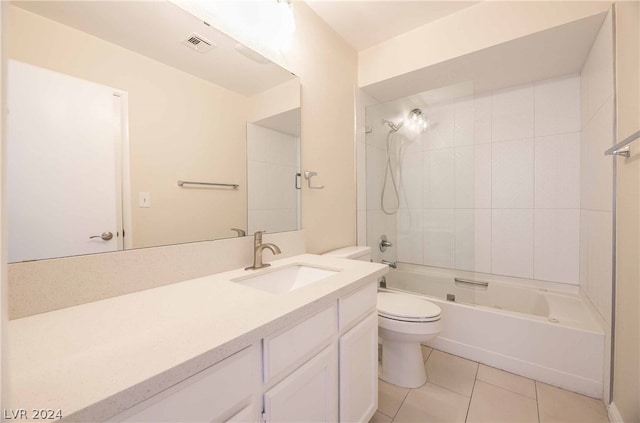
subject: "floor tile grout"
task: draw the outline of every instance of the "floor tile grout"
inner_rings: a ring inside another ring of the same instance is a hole
[[[480,369],[481,363],[451,354],[445,353],[454,357],[458,357],[476,364],[475,373],[473,379],[473,385],[469,396],[462,394],[451,389],[430,381],[428,375],[425,383],[420,387],[407,390],[393,417],[379,411],[382,416],[391,419],[392,423],[396,423],[396,419],[400,412],[407,403],[408,396],[412,391],[420,389],[428,384],[456,395],[459,395],[468,399],[467,407],[464,421],[468,422],[472,402],[475,394],[478,381],[482,382],[500,390],[515,394],[524,399],[536,401],[536,416],[530,415],[533,421],[541,422],[541,416],[539,398],[539,385],[538,381],[518,375],[513,373],[489,366],[488,367],[525,379],[534,383],[534,398],[522,393],[514,391],[506,387],[485,380],[479,379]],[[426,364],[433,357],[433,353],[436,349],[429,347],[430,349],[426,359],[423,362],[426,371]]]
[[[532,398],[524,394],[514,391],[511,390],[499,385],[480,379],[476,379],[476,381],[480,381],[481,382],[495,387],[508,392],[512,393],[537,402],[537,395],[536,393],[536,398]],[[474,388],[475,386],[475,381],[474,383]],[[534,383],[535,385],[535,380]]]
[[[479,371],[480,366],[478,362],[476,368],[476,372],[474,376],[474,380],[473,385],[469,399],[469,403],[467,407],[467,411],[465,417],[465,422],[467,422],[469,415],[469,414],[471,403],[473,399],[473,395],[475,390],[476,383],[478,380],[477,378]]]
[[[539,398],[538,391],[538,385],[537,381],[534,381],[534,385],[536,396],[536,409],[538,418],[538,422],[540,423],[540,409],[538,399]]]

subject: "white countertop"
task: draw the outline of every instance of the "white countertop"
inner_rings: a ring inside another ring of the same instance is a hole
[[[309,254],[271,261],[273,267],[256,271],[235,270],[113,298],[9,321],[9,367],[10,409],[61,409],[65,420],[74,421],[102,421],[198,372],[237,351],[319,310],[339,297],[386,273],[388,269],[385,265]],[[258,273],[294,263],[299,263],[341,269],[336,274],[286,294],[277,295],[244,286],[229,280],[253,273]]]

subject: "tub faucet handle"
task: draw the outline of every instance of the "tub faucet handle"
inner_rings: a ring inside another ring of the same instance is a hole
[[[383,234],[383,235],[380,236],[379,243],[379,248],[381,252],[385,252],[387,248],[392,246],[393,245],[389,240],[388,242],[387,236]]]

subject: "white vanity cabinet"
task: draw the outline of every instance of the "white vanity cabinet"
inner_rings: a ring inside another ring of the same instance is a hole
[[[338,353],[335,345],[331,344],[274,387],[264,393],[264,422],[325,422],[329,423],[338,421]]]
[[[376,283],[370,283],[363,288],[349,295],[339,299],[339,320],[341,335],[339,339],[339,383],[340,401],[339,414],[341,422],[368,422],[378,407],[378,327],[376,301],[377,303],[377,287]]]
[[[377,297],[377,285],[373,281],[358,290],[338,299],[337,303],[312,316],[291,328],[264,340],[264,376],[267,384],[296,368],[298,368],[264,393],[264,421],[269,422],[368,422],[377,408],[377,372],[378,368],[377,351],[378,344],[376,303]]]
[[[139,404],[110,420],[114,422],[262,422],[266,423],[295,422],[368,422],[377,408],[377,341],[376,284],[373,280],[362,288],[344,296],[307,318],[262,339],[262,350],[259,342],[227,358],[194,376]]]

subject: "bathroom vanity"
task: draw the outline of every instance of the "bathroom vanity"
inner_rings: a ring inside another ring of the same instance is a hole
[[[377,408],[377,338],[376,279],[388,271],[385,265],[308,254],[272,261],[272,267],[256,271],[235,270],[153,289],[10,321],[11,341],[10,359],[12,398],[11,409],[61,409],[64,421],[185,421],[368,421]],[[248,281],[284,275],[305,268],[319,270],[322,276],[307,285],[299,282],[279,294],[249,285]]]

